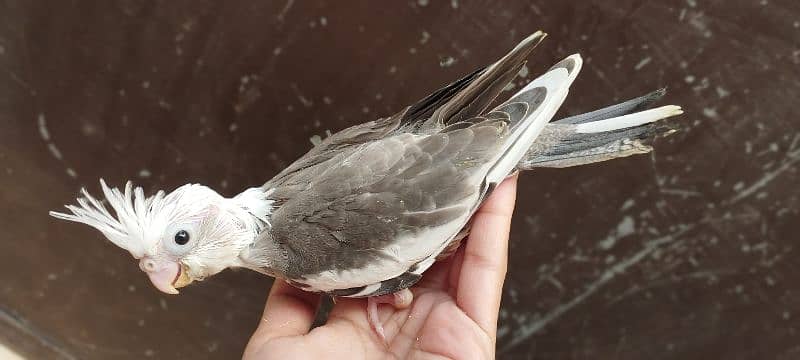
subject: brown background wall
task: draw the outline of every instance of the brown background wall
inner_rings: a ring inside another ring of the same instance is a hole
[[[0,338],[27,355],[67,358],[237,358],[258,319],[271,280],[251,272],[227,272],[170,298],[155,292],[129,255],[119,250],[87,227],[53,221],[45,212],[71,201],[82,184],[96,190],[99,176],[116,185],[130,178],[150,190],[169,189],[190,181],[211,185],[226,195],[262,183],[308,149],[310,136],[389,114],[468,71],[494,60],[527,34],[541,28],[552,34],[529,61],[530,78],[558,59],[579,50],[587,62],[561,113],[571,115],[668,85],[668,101],[685,106],[684,131],[657,144],[654,154],[583,168],[539,171],[523,175],[513,233],[511,263],[501,317],[499,351],[503,358],[562,359],[795,359],[800,357],[798,271],[800,124],[797,102],[800,88],[800,2],[792,0],[446,1],[343,2],[339,1],[9,1],[0,2]]]

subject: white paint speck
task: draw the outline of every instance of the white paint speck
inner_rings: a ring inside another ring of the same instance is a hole
[[[623,237],[635,233],[635,222],[633,218],[627,215],[617,226],[617,232],[618,236]]]
[[[297,84],[291,84],[290,86],[295,93],[298,99],[304,107],[309,107],[313,106],[313,102],[309,99],[304,96],[300,90],[296,85]]]
[[[779,145],[777,143],[773,142],[772,141],[769,146],[770,151],[774,152],[778,152],[779,150]]]
[[[138,174],[139,177],[142,178],[149,178],[152,174],[150,170],[148,169],[141,169]]]
[[[51,143],[48,143],[47,146],[52,156],[58,160],[62,160],[63,158],[62,154],[55,144]]]
[[[77,173],[74,169],[68,167],[65,171],[66,171],[67,175],[71,177],[72,178],[77,178],[78,174]]]
[[[417,0],[417,4],[420,6],[424,7],[428,5],[429,4],[429,0]]]
[[[718,86],[715,89],[719,98],[724,98],[730,95],[730,91],[722,87]]]
[[[430,39],[430,33],[427,33],[429,32],[423,30],[421,34],[421,37],[419,41],[420,44],[426,44]]]
[[[745,186],[744,182],[740,182],[742,181],[738,182],[733,186],[733,190],[738,192],[739,191],[743,190]]]
[[[440,67],[448,67],[453,65],[456,61],[453,57],[449,56],[446,57],[442,59],[441,59],[439,63]]]
[[[45,116],[44,114],[40,113],[37,118],[39,132],[41,137],[44,141],[48,141],[50,140],[50,136],[49,131],[47,127]]]
[[[622,220],[617,226],[615,232],[607,237],[603,240],[598,243],[599,247],[604,250],[609,250],[616,244],[618,240],[635,232],[635,223],[634,219],[630,216],[625,216]]]
[[[635,205],[635,200],[632,198],[628,198],[623,204],[620,209],[621,211],[625,211],[631,208]]]
[[[718,112],[717,112],[716,108],[708,108],[708,107],[703,109],[703,115],[711,119],[715,119],[719,118]]]
[[[635,66],[634,69],[637,71],[643,68],[647,65],[652,61],[652,57],[648,56],[639,61]]]

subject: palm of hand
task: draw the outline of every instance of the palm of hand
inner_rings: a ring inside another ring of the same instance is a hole
[[[471,234],[466,244],[448,260],[434,265],[413,289],[414,300],[409,308],[395,309],[388,305],[380,306],[379,313],[386,335],[385,344],[376,334],[369,324],[366,311],[367,303],[365,299],[338,299],[325,325],[309,330],[319,303],[319,296],[294,289],[282,281],[276,280],[267,302],[263,318],[245,351],[244,359],[257,359],[350,358],[354,359],[395,358],[445,358],[460,359],[493,358],[496,336],[496,325],[507,259],[507,241],[516,188],[515,178],[500,185],[474,217]]]

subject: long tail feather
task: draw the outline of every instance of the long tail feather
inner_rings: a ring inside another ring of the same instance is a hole
[[[666,93],[666,89],[663,88],[645,95],[597,110],[582,114],[558,120],[553,122],[559,124],[576,124],[585,123],[608,119],[636,112],[648,109],[654,103],[661,99]]]
[[[599,110],[548,124],[517,166],[521,170],[527,170],[539,167],[568,167],[582,165],[650,152],[653,140],[660,136],[668,136],[676,131],[672,127],[662,124],[659,120],[682,114],[681,108],[673,105],[628,114],[627,112],[644,108],[652,103],[653,95],[657,94],[657,98],[664,95],[660,91]],[[616,115],[609,119],[609,114]]]

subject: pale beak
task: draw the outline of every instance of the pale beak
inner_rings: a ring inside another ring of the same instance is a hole
[[[176,262],[170,261],[158,265],[152,259],[144,258],[140,263],[140,267],[145,271],[153,284],[159,290],[168,294],[179,294],[178,288],[185,286],[192,282],[184,266]]]

